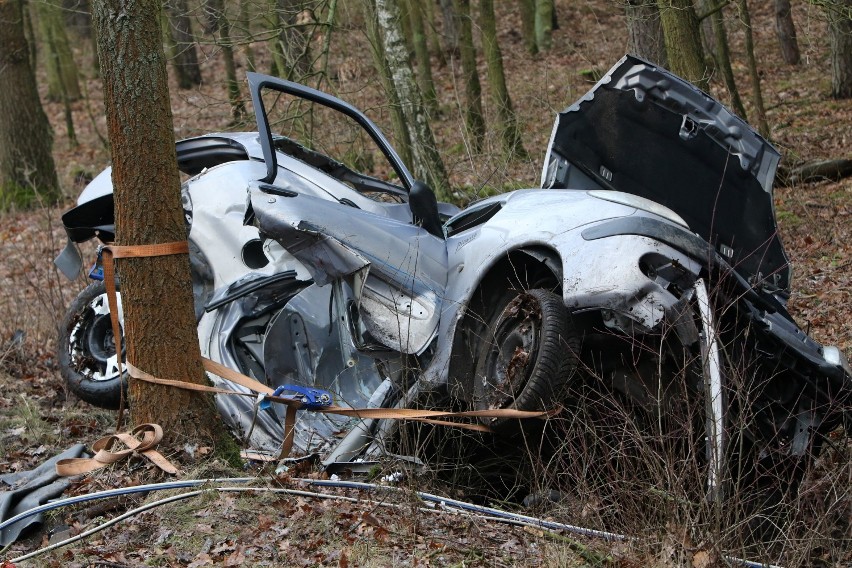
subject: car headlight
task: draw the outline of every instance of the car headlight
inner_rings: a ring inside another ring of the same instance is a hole
[[[672,210],[652,200],[631,194],[617,191],[607,190],[589,190],[588,195],[604,200],[636,208],[657,215],[684,227],[688,229],[688,224],[676,213]]]

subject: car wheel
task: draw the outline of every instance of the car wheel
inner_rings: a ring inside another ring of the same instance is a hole
[[[474,381],[474,403],[477,410],[503,409],[534,410],[550,409],[559,401],[576,366],[581,341],[560,296],[544,289],[533,289],[507,296],[494,313],[479,346]],[[507,424],[508,419],[484,419],[485,423],[497,429]]]
[[[62,321],[59,340],[59,358],[60,372],[69,389],[82,400],[101,408],[114,409],[119,407],[123,386],[126,395],[127,375],[119,376],[114,335],[112,330],[109,305],[105,287],[101,281],[88,286],[75,298]]]

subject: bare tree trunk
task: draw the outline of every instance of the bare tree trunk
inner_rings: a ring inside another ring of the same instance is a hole
[[[784,61],[788,64],[795,65],[800,62],[800,53],[797,38],[796,28],[793,21],[790,0],[774,0],[776,34],[778,39]]]
[[[670,69],[678,75],[692,82],[704,90],[708,90],[708,75],[701,46],[698,21],[691,0],[658,0],[664,34],[666,48]]]
[[[409,64],[406,46],[402,37],[399,6],[395,0],[376,0],[376,10],[379,26],[384,36],[385,57],[393,80],[406,121],[410,128],[413,168],[415,176],[426,181],[435,191],[439,198],[445,199],[449,198],[449,181],[442,160],[436,146],[422,99]]]
[[[627,25],[629,38],[629,52],[666,68],[668,63],[659,9],[656,0],[628,0],[626,6]]]
[[[0,1],[0,83],[4,92],[0,98],[0,209],[13,205],[26,206],[33,202],[36,195],[49,203],[56,201],[60,195],[59,186],[52,154],[52,133],[46,116],[41,106],[33,70],[30,64],[28,46],[24,32],[24,22],[21,3],[16,0]]]
[[[112,175],[115,198],[116,240],[120,245],[138,245],[186,240],[174,143],[173,125],[159,17],[161,6],[160,0],[98,0],[94,9],[104,81],[104,97],[112,151]],[[197,337],[188,259],[186,254],[120,260],[127,360],[138,368],[159,377],[206,384]],[[161,425],[169,442],[199,441],[210,444],[217,440],[221,426],[211,397],[132,379],[130,385],[131,413],[134,424],[153,422]]]
[[[839,99],[852,98],[852,0],[827,0],[824,6],[828,17],[829,27],[830,53],[832,76],[831,96]]]
[[[166,0],[171,30],[171,36],[174,40],[175,50],[173,65],[177,76],[179,89],[188,89],[201,84],[202,80],[195,41],[192,32],[188,9],[187,0]]]
[[[230,31],[230,23],[226,13],[226,8],[223,0],[208,0],[207,7],[212,29],[218,32],[218,43],[221,49],[226,73],[226,86],[231,107],[233,123],[235,124],[241,121],[246,111],[241,95],[237,77]]]
[[[475,48],[473,42],[469,0],[455,0],[455,8],[458,16],[459,38],[459,46],[461,57],[463,82],[465,89],[465,119],[466,129],[472,149],[478,153],[481,149],[484,141],[485,127],[481,98],[481,86],[477,69]]]
[[[441,9],[442,19],[442,36],[445,53],[455,54],[458,53],[459,43],[458,20],[453,0],[439,0]]]
[[[731,104],[735,112],[746,121],[747,115],[739,94],[731,64],[728,40],[722,10],[715,10],[710,16],[713,31],[715,38],[715,50],[713,54],[716,61],[716,66],[721,72],[726,86],[731,98]]]
[[[480,19],[482,46],[487,65],[488,81],[498,116],[500,136],[504,149],[509,157],[528,157],[523,145],[517,120],[507,88],[504,73],[502,54],[497,40],[496,25],[493,0],[480,0]]]
[[[385,42],[379,26],[376,4],[376,0],[363,0],[367,32],[368,37],[370,41],[371,51],[376,69],[378,73],[388,100],[394,136],[395,147],[406,164],[412,164],[411,145],[411,137],[399,98],[386,55]]]
[[[752,85],[752,101],[757,115],[758,129],[760,133],[763,137],[768,139],[770,135],[770,131],[766,116],[766,113],[763,101],[759,76],[754,52],[753,37],[749,10],[747,0],[737,0],[737,4],[741,21],[745,29],[745,44],[748,67]]]
[[[81,96],[77,68],[73,57],[60,8],[47,0],[39,0],[36,4],[40,34],[45,44],[42,52],[48,79],[48,100],[57,101],[63,101],[66,97],[70,101],[78,100]]]
[[[252,43],[253,37],[250,24],[251,20],[249,14],[249,0],[239,0],[239,11],[238,18],[239,34],[243,53],[246,59],[248,69],[252,72],[256,70],[254,54]]]
[[[522,35],[526,49],[532,56],[538,53],[538,47],[536,39],[535,24],[536,15],[535,0],[518,0],[520,10]]]
[[[426,105],[430,113],[434,116],[438,111],[437,97],[431,69],[431,60],[428,48],[424,23],[425,15],[424,6],[418,1],[410,2],[408,14],[413,37],[412,38],[417,64],[418,82]]]
[[[269,5],[271,12],[271,31],[276,33],[270,44],[273,55],[273,73],[285,78],[298,80],[307,75],[310,70],[310,58],[308,37],[302,24],[298,21],[301,13],[312,4],[304,0],[270,0]]]
[[[546,51],[550,49],[552,45],[552,38],[553,24],[555,16],[554,0],[535,0],[535,32],[538,51]]]

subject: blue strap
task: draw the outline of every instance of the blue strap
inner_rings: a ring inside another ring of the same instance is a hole
[[[330,392],[325,390],[297,385],[288,384],[279,386],[274,391],[271,396],[277,397],[282,395],[286,391],[297,393],[291,397],[298,400],[303,403],[303,409],[312,410],[317,410],[326,407],[331,406],[333,402],[333,398]],[[260,409],[268,409],[271,405],[270,400],[263,400],[260,404]]]

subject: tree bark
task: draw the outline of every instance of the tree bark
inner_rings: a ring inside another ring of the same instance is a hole
[[[36,4],[38,16],[38,22],[41,38],[44,43],[42,53],[47,74],[48,91],[47,96],[48,100],[63,102],[66,98],[70,101],[78,100],[81,96],[77,68],[71,49],[63,18],[58,6],[47,0],[39,0]]]
[[[709,16],[711,21],[712,28],[715,38],[715,49],[713,54],[716,61],[716,67],[721,71],[723,78],[731,99],[731,105],[736,113],[745,120],[747,120],[747,115],[736,85],[734,74],[731,65],[729,46],[727,37],[727,33],[724,22],[723,13],[721,10],[716,10]]]
[[[426,32],[424,24],[425,14],[424,6],[418,1],[410,2],[408,14],[412,33],[412,38],[417,64],[418,82],[426,105],[431,115],[435,115],[438,111],[437,97],[431,69],[431,59],[427,44]]]
[[[249,11],[248,0],[239,0],[239,10],[237,23],[239,27],[239,34],[242,45],[242,50],[246,59],[248,70],[252,71],[256,71],[254,52],[252,46],[253,36],[251,30]]]
[[[376,0],[363,0],[367,32],[368,37],[370,41],[371,53],[385,93],[387,97],[393,130],[395,147],[403,161],[407,164],[412,164],[411,143],[411,137],[396,87],[394,82],[386,55],[385,42],[380,29],[377,12]]]
[[[210,21],[210,28],[218,33],[218,44],[222,52],[226,75],[226,86],[233,120],[231,124],[235,124],[242,120],[246,110],[241,95],[236,73],[232,42],[230,32],[231,27],[226,12],[224,0],[208,0],[207,5],[208,14]]]
[[[451,54],[458,54],[459,44],[458,20],[453,0],[439,0],[440,4],[442,19],[442,37],[445,52]]]
[[[312,3],[302,0],[270,0],[269,5],[271,12],[271,31],[276,34],[271,43],[270,48],[272,52],[274,65],[273,73],[288,79],[298,80],[304,77],[310,71],[310,58],[308,37],[302,25],[298,21],[298,15]]]
[[[659,8],[655,0],[628,0],[626,6],[629,52],[664,67],[668,67],[668,61]]]
[[[477,153],[481,150],[484,141],[485,131],[485,125],[481,99],[481,86],[477,69],[476,55],[473,40],[469,0],[455,0],[455,9],[458,17],[459,39],[459,45],[462,67],[462,74],[465,91],[465,121],[466,129],[473,151]]]
[[[170,34],[174,41],[175,49],[173,64],[178,80],[179,89],[189,89],[202,83],[202,79],[195,41],[192,32],[188,11],[187,0],[168,0],[166,4],[172,33]]]
[[[740,18],[745,29],[745,43],[747,62],[750,77],[752,85],[752,100],[757,116],[758,130],[763,137],[768,139],[770,135],[770,130],[767,121],[765,107],[763,101],[759,75],[756,62],[754,51],[752,28],[751,23],[747,0],[737,0]]]
[[[546,51],[550,49],[552,45],[552,38],[553,24],[555,16],[554,0],[535,0],[535,32],[538,51]]]
[[[500,134],[503,147],[509,157],[528,157],[523,145],[517,120],[507,88],[504,72],[502,54],[497,40],[496,29],[496,23],[493,0],[480,0],[480,21],[482,46],[487,65],[488,80],[492,96],[497,112]]]
[[[797,65],[800,61],[800,53],[797,38],[796,28],[793,21],[790,0],[774,0],[775,18],[775,28],[781,51],[782,56],[785,62],[790,65]]]
[[[116,240],[119,245],[137,245],[186,240],[166,70],[159,19],[161,0],[98,0],[94,11],[104,82],[104,97],[112,154],[112,176],[115,200]],[[124,325],[128,362],[155,376],[206,385],[197,338],[188,257],[182,254],[165,256],[120,260]],[[168,442],[198,441],[213,444],[219,437],[221,426],[211,397],[184,390],[130,380],[131,418],[135,424],[153,422],[162,425]]]
[[[52,154],[52,133],[46,116],[41,106],[33,70],[30,65],[28,45],[24,33],[24,23],[21,3],[17,0],[2,0],[0,4],[0,83],[4,91],[0,99],[0,209],[13,205],[25,206],[31,204],[37,196],[50,204],[60,197],[59,186]]]
[[[841,99],[852,98],[852,0],[826,0],[824,6],[828,17],[829,29],[831,72],[831,97]]]
[[[700,38],[698,21],[691,0],[657,0],[659,5],[669,67],[676,74],[690,81],[705,90],[709,90],[709,76],[705,63]]]
[[[535,0],[519,0],[520,10],[522,38],[527,51],[532,55],[538,54],[538,48],[535,31]]]
[[[409,64],[407,49],[402,37],[399,7],[396,0],[376,0],[375,5],[379,26],[383,33],[385,56],[411,136],[411,151],[415,176],[426,181],[441,199],[449,199],[449,181],[442,160],[438,152],[422,99]]]

